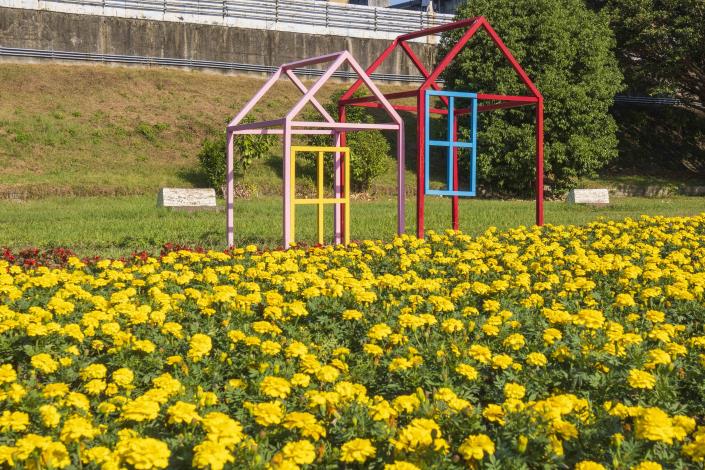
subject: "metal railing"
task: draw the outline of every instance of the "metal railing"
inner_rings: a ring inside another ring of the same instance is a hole
[[[247,27],[262,29],[277,29],[318,34],[333,34],[357,37],[382,38],[389,39],[401,34],[442,24],[453,21],[453,15],[388,8],[333,3],[317,0],[0,0],[0,6],[110,16],[115,16]]]
[[[103,54],[4,47],[0,46],[0,57],[12,57],[32,59],[64,60],[69,61],[113,63],[134,65],[153,66],[181,67],[249,73],[260,73],[265,74],[274,73],[278,67],[273,66],[216,61],[185,59]],[[683,100],[671,97],[658,97],[615,95],[614,104],[629,105],[660,106],[679,106],[687,104]],[[414,75],[406,75],[373,73],[371,77],[376,80],[390,82],[413,83],[420,83],[424,81],[423,77]],[[325,70],[315,69],[296,69],[298,75],[320,76]],[[355,79],[359,77],[353,72],[339,70],[332,75],[337,78],[348,79]],[[439,78],[438,83],[444,83]]]

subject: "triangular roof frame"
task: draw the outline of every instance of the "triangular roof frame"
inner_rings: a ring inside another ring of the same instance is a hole
[[[283,64],[277,70],[254,96],[228,124],[227,130],[236,134],[277,126],[285,126],[311,128],[324,128],[348,131],[376,129],[385,129],[398,130],[403,124],[402,119],[380,90],[376,86],[365,71],[347,50],[334,53]],[[341,66],[347,62],[358,76],[358,87],[364,83],[391,119],[392,123],[365,124],[351,123],[337,123],[314,96]],[[243,119],[261,100],[279,79],[284,76],[290,79],[303,95],[299,101],[295,104],[283,118],[273,120],[242,124]],[[309,89],[296,75],[297,68],[319,64],[330,63],[328,67]],[[302,121],[295,121],[296,115],[310,102],[323,118],[324,122]],[[266,133],[281,134],[283,130],[271,129]]]
[[[543,99],[539,91],[518,62],[485,17],[478,16],[398,36],[366,70],[368,76],[380,67],[396,48],[401,48],[411,60],[424,80],[417,90],[386,95],[390,98],[399,98],[416,96],[419,90],[433,89],[438,90],[443,89],[437,82],[438,78],[469,41],[480,29],[484,29],[494,43],[500,50],[522,82],[528,89],[532,96],[518,96],[513,98],[523,99],[533,103]],[[445,56],[431,72],[426,69],[422,62],[407,43],[406,41],[443,32],[462,28],[467,28],[465,32]],[[361,103],[377,101],[372,97],[352,98],[353,94],[358,90],[362,83],[358,80],[340,97],[340,105]],[[479,98],[492,99],[510,98],[508,95],[500,95],[478,94]],[[479,110],[497,109],[496,105]],[[397,109],[412,110],[407,107],[397,106]]]

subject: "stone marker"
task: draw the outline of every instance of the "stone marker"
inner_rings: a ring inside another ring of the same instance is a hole
[[[569,192],[568,199],[568,203],[579,204],[609,204],[609,193],[608,189],[574,189]]]
[[[194,210],[203,209],[216,209],[216,196],[214,188],[161,188],[158,195],[157,207],[168,207],[178,209]]]

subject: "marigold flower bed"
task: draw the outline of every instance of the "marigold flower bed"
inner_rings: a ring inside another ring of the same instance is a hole
[[[689,218],[646,218],[573,227],[520,228],[501,233],[492,229],[477,238],[455,233],[429,235],[425,242],[407,236],[388,242],[365,241],[356,245],[258,253],[253,246],[227,253],[176,251],[156,259],[142,256],[129,263],[107,260],[87,264],[71,257],[64,268],[18,266],[0,260],[0,465],[22,468],[348,468],[538,468],[619,469],[701,468],[705,457],[705,215]]]

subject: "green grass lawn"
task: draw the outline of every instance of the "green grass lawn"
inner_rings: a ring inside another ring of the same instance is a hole
[[[117,197],[49,198],[22,202],[0,201],[0,245],[16,249],[33,246],[42,247],[68,247],[82,256],[95,255],[117,257],[141,250],[157,252],[162,244],[169,242],[220,249],[224,248],[225,212],[182,212],[156,208],[156,197],[136,196]],[[705,197],[674,197],[670,198],[615,198],[610,206],[598,207],[569,205],[564,202],[547,202],[545,219],[550,224],[583,224],[599,218],[618,219],[643,215],[694,215],[705,211]],[[237,245],[253,243],[262,246],[275,247],[281,242],[281,201],[278,197],[254,200],[235,200],[235,236]],[[534,202],[527,201],[464,200],[461,204],[461,230],[473,234],[481,233],[490,226],[505,228],[534,224]],[[391,199],[374,201],[354,201],[351,206],[352,230],[352,239],[392,238],[395,228],[395,200]],[[450,227],[450,200],[428,198],[426,212],[427,228],[439,231]],[[315,217],[311,206],[297,209],[297,240],[310,242],[315,241]],[[406,230],[412,234],[415,224],[414,199],[407,200]]]

